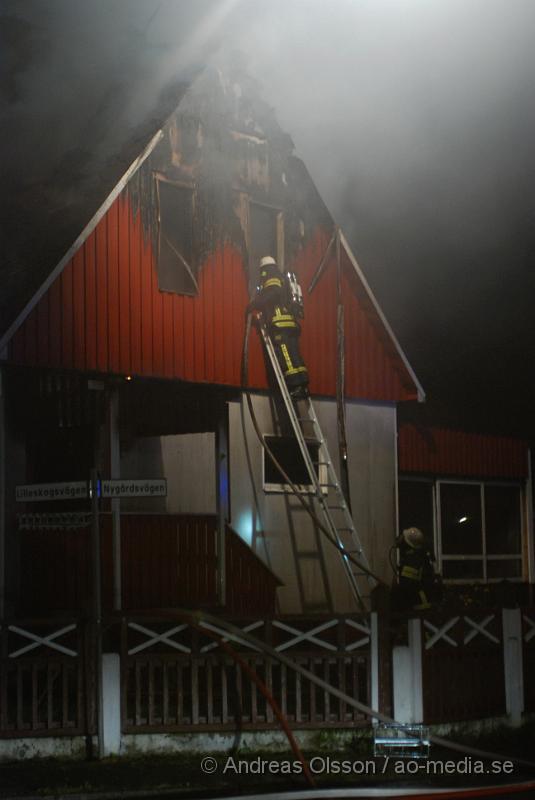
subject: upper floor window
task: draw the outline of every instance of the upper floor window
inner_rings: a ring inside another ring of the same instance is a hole
[[[198,284],[197,267],[194,257],[193,219],[194,213],[194,192],[192,187],[172,183],[158,178],[157,183],[159,222],[158,251],[158,281],[160,290],[179,294],[194,295],[198,294]]]
[[[302,493],[313,493],[315,489],[311,483],[310,476],[297,441],[293,436],[264,436],[267,445],[290,479]],[[269,492],[292,492],[290,484],[283,483],[283,478],[271,459],[263,449],[264,491]],[[309,441],[307,447],[310,457],[315,466],[317,478],[320,484],[326,484],[326,474],[325,467],[319,464],[319,445],[317,441]]]
[[[270,255],[274,257],[278,263],[284,265],[284,227],[282,210],[250,200],[249,205],[249,246],[250,264],[253,270],[257,268],[261,258]]]

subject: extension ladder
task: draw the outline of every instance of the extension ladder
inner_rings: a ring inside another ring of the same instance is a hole
[[[260,323],[259,328],[301,453],[309,475],[314,497],[321,511],[325,527],[340,549],[338,551],[353,594],[358,605],[367,609],[370,591],[376,584],[375,580],[347,556],[351,556],[366,569],[370,568],[334,467],[312,403],[311,398],[299,402],[308,416],[300,417],[292,400],[278,360],[272,340],[264,326]],[[312,440],[318,447],[318,462],[312,459],[307,444]],[[304,427],[310,428],[305,439]]]

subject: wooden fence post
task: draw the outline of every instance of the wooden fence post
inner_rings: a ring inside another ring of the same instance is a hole
[[[370,657],[371,679],[370,684],[371,704],[371,708],[376,711],[380,711],[379,704],[380,706],[379,696],[380,688],[379,683],[380,679],[379,664],[379,642],[378,615],[375,611],[370,613]],[[377,724],[377,718],[371,717],[372,724]]]
[[[409,619],[408,624],[408,645],[393,647],[393,671],[394,717],[397,722],[404,723],[419,723],[423,721],[423,688],[422,665],[422,642],[421,623],[420,619]]]
[[[522,713],[524,709],[523,664],[523,648],[522,621],[520,609],[508,609],[502,609],[503,637],[504,675],[505,686],[506,710],[512,725],[517,725],[521,723]]]

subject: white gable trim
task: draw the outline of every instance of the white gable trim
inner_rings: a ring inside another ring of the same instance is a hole
[[[343,232],[340,229],[340,241],[356,273],[384,326],[415,385],[417,389],[417,394],[418,402],[425,402],[425,392],[411,366],[395,335],[381,309],[357,261]]]
[[[153,137],[144,150],[135,160],[124,174],[95,214],[65,254],[15,320],[0,339],[0,354],[2,354],[7,344],[60,274],[71,259],[91,234],[125,187],[130,179],[137,171],[152,152],[163,137],[163,132],[161,128]]]

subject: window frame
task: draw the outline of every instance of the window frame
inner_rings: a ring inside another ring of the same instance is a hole
[[[156,262],[158,281],[158,288],[160,292],[164,292],[180,296],[195,297],[199,296],[199,288],[198,277],[195,273],[196,266],[195,261],[195,227],[194,223],[196,206],[196,186],[194,182],[175,180],[171,179],[159,172],[154,172],[153,177],[156,187],[157,215],[158,231],[157,254],[157,262]],[[194,291],[178,291],[171,289],[161,287],[160,282],[160,256],[162,235],[162,224],[161,203],[160,186],[161,182],[180,190],[185,190],[189,192],[191,196],[191,233],[192,263],[190,264],[182,254],[177,251],[169,241],[167,236],[165,237],[169,246],[175,253],[179,262],[181,261],[191,280],[194,287]]]
[[[293,494],[293,490],[289,484],[281,483],[268,483],[266,480],[266,459],[269,458],[264,447],[262,447],[262,483],[263,491],[267,494]],[[328,477],[327,466],[319,463],[317,475],[319,483],[327,483]],[[296,484],[298,490],[300,494],[316,494],[316,490],[313,484]],[[291,440],[292,437],[273,434],[268,434],[263,437],[267,440],[272,439],[284,439]],[[318,455],[321,447],[317,440],[305,439],[306,443],[318,445]],[[328,487],[322,487],[323,494],[328,494]],[[295,440],[297,448],[300,448],[296,440]],[[269,440],[266,442],[269,447]]]
[[[433,550],[437,564],[438,564],[439,541],[438,536],[438,517],[440,509],[438,505],[436,480],[430,477],[420,476],[413,476],[404,475],[399,477],[398,482],[416,482],[428,484],[431,488],[432,516],[433,529],[431,533],[432,534]],[[398,516],[399,514],[399,488],[398,490]]]
[[[274,212],[275,217],[276,253],[272,254],[265,253],[264,255],[272,255],[283,270],[285,266],[285,227],[284,210],[280,207],[256,199],[247,194],[247,234],[246,238],[249,255],[249,266],[250,270],[256,269],[259,265],[251,263],[252,257],[252,217],[251,208],[254,206]]]
[[[433,478],[422,476],[411,476],[406,474],[399,477],[399,482],[423,482],[428,484],[432,487],[433,509],[433,538],[436,563],[439,573],[443,576],[443,566],[445,561],[458,562],[475,561],[482,562],[482,578],[443,578],[444,582],[449,584],[486,583],[498,583],[506,579],[512,582],[524,582],[524,553],[525,531],[524,502],[524,488],[521,482],[515,481],[483,480],[471,479],[467,480],[451,478]],[[467,554],[443,554],[442,543],[441,486],[453,484],[465,486],[479,486],[480,490],[479,495],[481,515],[481,526],[482,550],[480,554],[471,555]],[[487,554],[486,527],[485,490],[500,486],[516,488],[518,493],[520,531],[519,548],[517,554]],[[520,575],[513,577],[488,577],[488,563],[500,561],[520,562]]]

